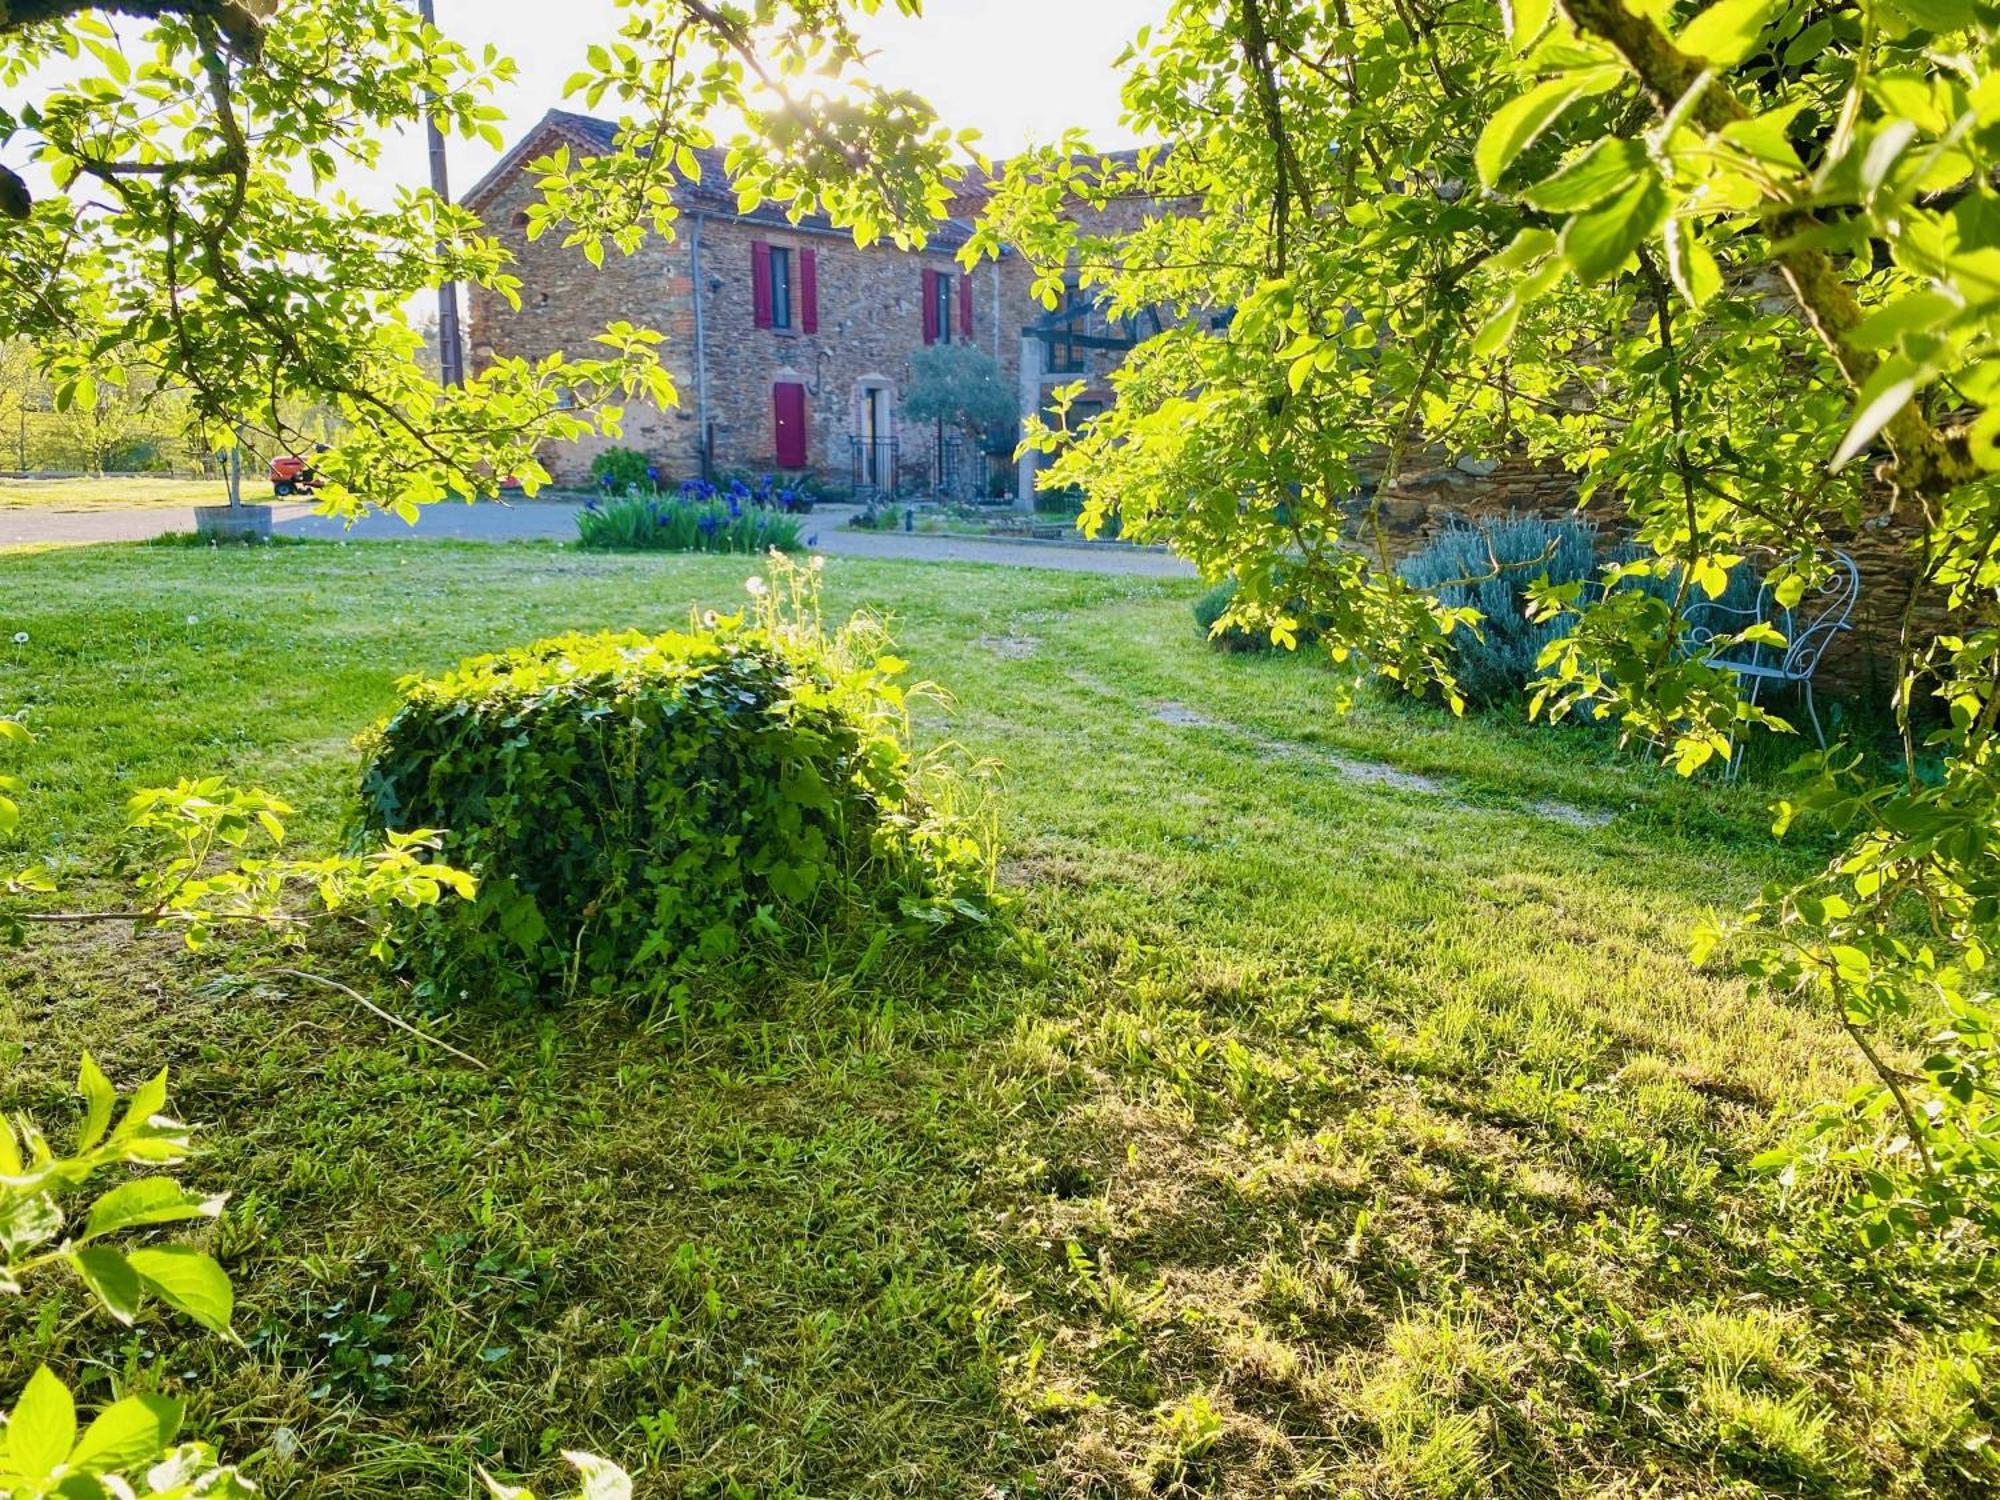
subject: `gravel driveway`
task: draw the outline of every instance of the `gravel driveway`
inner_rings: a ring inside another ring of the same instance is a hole
[[[817,550],[831,555],[986,563],[1094,573],[1193,577],[1193,567],[1167,552],[1104,544],[996,540],[848,530],[841,524],[851,512],[848,507],[825,507],[807,518],[806,531]],[[339,522],[313,515],[308,504],[281,504],[274,507],[274,530],[283,535],[362,541],[453,539],[495,542],[574,539],[577,502],[521,501],[467,505],[447,502],[428,507],[415,528],[386,515],[371,515],[345,531]],[[193,513],[166,508],[82,512],[22,509],[0,512],[0,547],[135,541],[193,529]]]

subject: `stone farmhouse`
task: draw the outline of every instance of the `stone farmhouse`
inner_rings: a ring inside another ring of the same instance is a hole
[[[675,408],[632,407],[619,445],[642,450],[672,480],[745,470],[809,475],[833,490],[867,495],[919,491],[945,485],[966,497],[1031,499],[1035,459],[1012,460],[1016,433],[994,433],[984,454],[937,442],[933,426],[906,421],[901,411],[913,353],[931,344],[969,342],[990,353],[1017,388],[1022,412],[1044,408],[1055,385],[1089,382],[1078,416],[1112,398],[1104,379],[1122,353],[1100,316],[1079,298],[1052,316],[1029,295],[1029,267],[1013,253],[964,273],[954,259],[981,205],[979,188],[970,188],[921,253],[880,242],[863,250],[821,216],[790,223],[782,209],[768,204],[740,213],[717,150],[700,151],[701,180],[678,185],[679,235],[671,244],[651,237],[634,256],[608,255],[600,269],[552,235],[528,242],[526,209],[538,197],[528,164],[564,145],[580,156],[609,151],[617,127],[609,121],[552,109],[463,198],[515,256],[523,306],[476,289],[469,312],[473,369],[500,355],[536,358],[558,349],[579,349],[610,320],[623,319],[659,330],[681,403]],[[605,443],[585,441],[550,452],[543,461],[561,484],[587,482],[592,457]],[[1103,211],[1137,220],[1156,205],[1135,202]]]

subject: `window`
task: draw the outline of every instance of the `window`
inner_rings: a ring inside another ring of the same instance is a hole
[[[924,301],[923,318],[926,343],[950,343],[952,339],[952,279],[947,273],[926,269],[924,276]]]
[[[1083,373],[1086,368],[1086,349],[1080,338],[1088,332],[1090,303],[1073,282],[1067,287],[1062,319],[1054,336],[1048,344],[1048,373],[1065,374]]]
[[[791,273],[792,251],[788,248],[774,246],[769,249],[770,271],[770,326],[775,329],[790,329],[792,324]]]

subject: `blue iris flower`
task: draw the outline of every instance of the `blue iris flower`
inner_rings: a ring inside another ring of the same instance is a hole
[[[705,535],[712,536],[719,527],[719,519],[713,515],[704,515],[697,523],[700,531]]]

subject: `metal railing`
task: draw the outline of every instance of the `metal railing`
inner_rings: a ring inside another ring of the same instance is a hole
[[[895,499],[901,492],[901,465],[897,439],[852,437],[850,441],[851,459],[851,475],[854,493],[858,499]]]

